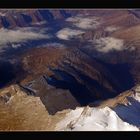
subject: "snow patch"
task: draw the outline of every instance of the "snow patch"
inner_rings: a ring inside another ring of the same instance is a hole
[[[55,43],[47,43],[46,46],[50,46],[59,47],[64,47],[66,45],[59,43],[55,42],[57,43],[53,42]]]
[[[109,26],[105,28],[105,31],[112,32],[117,31],[115,30],[121,29],[119,27]]]
[[[42,25],[48,23],[45,21],[42,21],[38,22],[32,23],[32,25]]]
[[[21,44],[12,44],[12,48],[17,48],[21,47]]]
[[[140,86],[138,86],[135,90],[136,93],[134,97],[133,98],[137,100],[139,103],[140,101]]]
[[[52,46],[55,47],[66,47],[64,44],[56,42],[50,43],[52,42],[48,43],[44,43],[46,44],[36,46],[36,48],[43,48]]]

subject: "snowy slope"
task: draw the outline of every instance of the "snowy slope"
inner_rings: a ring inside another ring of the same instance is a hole
[[[138,86],[135,90],[135,94],[129,96],[128,99],[128,103],[124,105],[125,104],[118,104],[116,107],[112,108],[106,107],[102,108],[88,107],[80,107],[70,111],[63,120],[59,122],[56,126],[55,130],[80,131],[139,131],[140,125],[140,86]]]
[[[81,131],[136,131],[140,130],[136,127],[127,123],[122,121],[114,111],[107,107],[106,107],[102,109],[91,108],[80,108],[70,112],[66,117],[64,120],[57,124],[56,129],[57,130],[64,130]],[[86,109],[86,111],[84,110]]]

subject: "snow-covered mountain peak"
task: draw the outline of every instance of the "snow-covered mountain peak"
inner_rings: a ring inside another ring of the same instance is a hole
[[[128,101],[127,104],[119,102],[118,102],[116,106],[109,108],[111,107],[106,106],[102,108],[90,107],[89,106],[85,107],[80,107],[70,111],[71,112],[67,113],[64,119],[58,123],[57,124],[55,129],[57,130],[68,131],[139,131],[139,121],[137,116],[139,112],[138,107],[138,105],[140,101],[139,90],[140,92],[140,86],[137,86],[136,88],[128,92],[134,92],[134,94],[130,94],[127,96],[129,94],[124,93],[125,94]],[[134,118],[132,119],[133,121],[135,117],[135,122],[131,122],[131,118]],[[113,98],[113,100],[116,100],[118,98]],[[126,117],[126,121],[125,119]]]

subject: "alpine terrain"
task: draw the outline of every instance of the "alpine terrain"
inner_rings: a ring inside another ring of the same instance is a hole
[[[84,9],[75,10],[51,9],[24,9],[20,10],[0,9],[0,130],[6,131],[19,130],[30,130],[61,131],[140,131],[140,41],[140,10],[132,9],[119,10],[99,9],[88,10]]]

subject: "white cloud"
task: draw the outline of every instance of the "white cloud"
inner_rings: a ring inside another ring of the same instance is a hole
[[[64,28],[62,29],[56,33],[56,36],[61,39],[68,40],[76,36],[77,35],[84,33],[83,31],[79,30],[72,29],[68,28]]]
[[[18,28],[15,30],[1,28],[0,31],[0,48],[2,52],[2,49],[8,46],[7,44],[9,43],[12,44],[12,47],[15,48],[22,46],[18,44],[21,43],[25,42],[29,40],[36,40],[43,39],[47,39],[51,37],[50,35],[46,34],[46,29],[32,28],[28,27],[26,28]]]
[[[31,40],[48,39],[52,37],[51,35],[47,34],[48,29],[46,28],[42,28],[42,29],[40,28],[30,27],[27,27],[23,28],[18,28],[15,30],[6,29],[2,28],[0,30],[0,53],[3,53],[7,47],[18,48],[22,46],[22,44],[23,44],[30,40]],[[10,42],[10,47],[9,45]]]
[[[111,37],[103,37],[105,38],[102,38],[98,39],[93,41],[95,42],[93,42],[95,46],[95,48],[97,51],[106,53],[112,50],[115,50],[120,51],[124,49],[123,45],[124,47],[124,41],[121,39],[119,39]]]
[[[76,16],[72,17],[66,19],[66,21],[74,23],[72,24],[75,25],[75,26],[80,28],[83,29],[95,29],[99,24],[98,18],[94,16],[88,16],[84,17],[79,15],[80,16]]]

